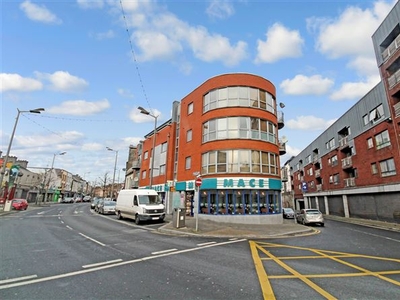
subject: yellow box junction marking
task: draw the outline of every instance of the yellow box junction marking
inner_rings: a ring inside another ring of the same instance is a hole
[[[400,274],[400,259],[386,258],[382,257],[331,251],[309,248],[268,243],[262,243],[253,241],[249,241],[251,252],[261,287],[264,299],[276,299],[269,279],[299,279],[327,299],[336,299],[334,296],[310,280],[312,278],[337,278],[342,277],[373,276],[398,286],[400,286],[400,282],[384,276],[387,275]],[[285,260],[299,260],[301,259],[330,259],[360,272],[355,273],[317,274],[312,274],[304,275],[283,262]],[[343,258],[362,258],[387,261],[399,263],[399,270],[394,270],[374,272],[343,260]],[[267,248],[284,248],[311,252],[317,255],[301,256],[289,256],[279,257],[272,254]],[[268,275],[267,270],[264,268],[263,261],[273,261],[292,275]],[[266,257],[260,257],[260,252],[266,255]]]

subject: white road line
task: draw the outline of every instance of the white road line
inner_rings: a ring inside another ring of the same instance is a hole
[[[179,250],[175,248],[173,249],[169,249],[160,251],[152,252],[151,253],[151,254],[156,255],[160,254],[165,253],[176,251]]]
[[[37,275],[29,275],[31,276],[26,276],[15,278],[3,280],[0,280],[0,285],[3,284],[4,284],[20,281],[30,279],[37,278]]]
[[[106,245],[96,240],[85,235],[81,233],[79,233],[80,235],[98,244],[102,246],[106,246]]]
[[[64,221],[61,221],[62,224],[64,224]]]
[[[67,228],[71,230],[73,230],[70,226],[66,225]]]
[[[204,246],[214,244],[216,244],[216,242],[207,242],[205,243],[197,244],[197,246]]]
[[[40,215],[45,213],[43,210],[42,212],[39,212],[36,214]]]
[[[134,260],[118,262],[118,263],[101,266],[96,267],[88,269],[76,271],[68,273],[30,280],[31,281],[17,282],[8,284],[0,286],[0,290],[5,289],[31,284],[48,281],[75,276],[83,274],[102,270],[120,266],[142,262],[153,259],[184,253],[201,250],[206,248],[225,245],[240,242],[247,241],[247,239],[239,239],[241,240],[223,242],[216,244],[182,250],[174,252],[166,253],[158,255],[136,259]]]
[[[373,234],[358,230],[350,229],[351,230],[357,232],[364,233],[362,234],[370,235],[376,237],[385,239],[390,240],[395,242],[399,242],[400,244],[400,240],[387,237],[381,236],[382,235]]]
[[[115,262],[120,262],[123,260],[121,259],[115,259],[117,260],[112,260],[98,263],[86,265],[82,266],[82,268],[88,268],[100,266],[108,264],[117,263]]]

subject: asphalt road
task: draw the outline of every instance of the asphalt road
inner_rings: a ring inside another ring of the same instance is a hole
[[[276,299],[397,299],[400,294],[400,233],[327,220],[324,228],[318,226],[319,234],[290,238],[258,240],[169,236],[158,233],[156,229],[163,224],[152,223],[137,226],[131,221],[117,220],[115,216],[101,216],[90,211],[89,203],[57,205],[39,208],[0,217],[0,299]]]

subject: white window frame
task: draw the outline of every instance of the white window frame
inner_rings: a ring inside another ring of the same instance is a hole
[[[191,157],[189,156],[190,157],[186,157],[185,160],[185,169],[187,170],[191,169]]]

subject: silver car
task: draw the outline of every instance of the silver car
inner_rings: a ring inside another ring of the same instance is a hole
[[[323,227],[324,225],[324,219],[322,213],[317,209],[302,209],[298,215],[297,216],[297,222],[298,222],[304,225],[313,224],[318,224]]]

